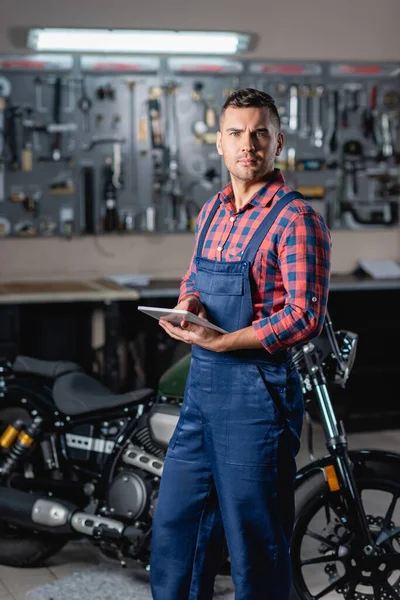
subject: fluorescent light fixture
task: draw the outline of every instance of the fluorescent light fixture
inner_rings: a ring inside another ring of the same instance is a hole
[[[161,31],[152,30],[74,29],[42,28],[44,29],[30,29],[28,35],[28,47],[41,52],[47,51],[116,53],[177,54],[233,54],[248,49],[250,39],[249,35],[230,32]]]

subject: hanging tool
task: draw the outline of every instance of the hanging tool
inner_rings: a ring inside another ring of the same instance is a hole
[[[43,113],[48,112],[46,107],[44,106],[43,101],[43,82],[41,78],[37,76],[37,77],[34,78],[35,94],[35,109],[37,113]]]
[[[313,142],[316,147],[321,148],[323,145],[323,140],[324,134],[322,124],[322,99],[324,91],[324,87],[321,85],[317,85],[314,90],[313,103]]]
[[[56,77],[54,85],[53,115],[53,123],[57,124],[61,123],[61,113],[62,91],[62,82],[61,77]],[[62,133],[57,131],[54,135],[53,142],[51,148],[51,156],[54,161],[59,161],[61,157],[61,153]]]
[[[289,96],[289,131],[296,132],[298,128],[298,89],[296,85],[290,85]]]
[[[94,147],[98,145],[109,144],[121,144],[126,142],[126,138],[93,136],[90,141],[86,144],[82,144],[81,149],[86,152],[91,151]]]
[[[6,107],[7,100],[10,95],[11,91],[11,85],[8,79],[4,77],[0,77],[0,202],[4,201],[5,197],[5,135],[5,124],[4,115]]]
[[[114,172],[112,164],[112,160],[109,156],[105,161],[105,165],[103,168],[103,178],[104,182],[103,187],[103,197],[105,204],[105,212],[103,224],[103,231],[108,232],[117,231],[119,227],[119,222],[117,206],[117,190],[113,182],[114,176]]]
[[[6,165],[10,171],[20,171],[20,155],[18,149],[17,124],[17,120],[20,120],[21,116],[21,111],[19,106],[13,106],[8,102],[4,114],[4,140],[6,157],[5,159]]]
[[[310,85],[302,85],[299,89],[299,119],[300,123],[299,136],[302,138],[309,138],[311,133],[311,118],[310,109],[311,111],[310,102]]]
[[[371,87],[370,93],[369,104],[364,110],[362,116],[362,123],[361,123],[363,134],[365,139],[370,139],[374,145],[378,145],[378,140],[376,132],[377,108],[377,86],[375,85]]]
[[[136,141],[135,136],[135,90],[136,82],[133,80],[126,82],[129,90],[130,107],[129,130],[129,137],[130,135],[129,144],[129,154],[130,158],[129,165],[129,189],[131,193],[137,192],[136,183],[137,185],[137,179],[135,145]]]
[[[23,146],[21,154],[21,164],[23,172],[31,172],[33,167],[33,134],[35,123],[32,117],[33,111],[34,110],[30,107],[25,108],[26,116],[22,121],[23,133]]]
[[[166,141],[165,164],[167,176],[163,186],[163,192],[169,199],[169,215],[167,219],[168,226],[170,230],[183,230],[188,228],[186,211],[183,202],[182,191],[180,183],[181,174],[179,164],[179,142],[178,121],[176,111],[176,92],[178,85],[174,82],[170,82],[163,86],[166,110],[166,130],[165,135]]]
[[[363,147],[361,143],[357,140],[349,140],[343,144],[342,151],[342,160],[341,165],[343,176],[343,187],[348,179],[349,183],[347,196],[354,199],[358,196],[358,192],[357,171],[365,171],[365,165]]]
[[[121,147],[121,143],[117,142],[113,144],[113,170],[112,181],[115,189],[120,189],[122,184],[121,185],[122,162]]]
[[[215,144],[217,135],[218,123],[218,110],[214,96],[204,93],[204,83],[197,81],[193,84],[192,95],[193,100],[203,105],[204,110],[203,119],[195,122],[192,128],[195,135],[198,140],[204,143],[211,144]]]
[[[331,134],[329,138],[328,147],[330,153],[336,153],[338,146],[338,138],[337,140],[338,132],[339,104],[339,94],[338,90],[333,90],[329,95],[329,108],[328,106],[331,129]]]
[[[50,156],[43,156],[39,158],[39,161],[44,162],[51,161],[56,162],[65,161],[70,162],[71,156],[62,156],[62,144],[63,134],[69,132],[76,131],[77,127],[76,123],[61,123],[62,99],[62,87],[63,85],[61,77],[56,77],[53,84],[54,93],[53,102],[53,122],[47,125],[41,126],[35,126],[35,131],[48,134],[50,135]]]
[[[349,126],[349,116],[350,94],[350,90],[346,88],[345,88],[342,95],[342,100],[341,121],[341,127],[344,128],[348,128]]]
[[[83,118],[83,128],[84,132],[88,132],[90,129],[90,121],[89,114],[92,106],[92,102],[87,93],[85,79],[86,78],[82,77],[81,82],[81,97],[78,102],[78,109],[82,112]]]
[[[94,174],[94,170],[92,166],[85,166],[82,170],[84,201],[84,213],[85,217],[84,222],[84,232],[87,234],[92,234],[96,232],[95,207],[95,193]]]
[[[390,124],[389,117],[388,113],[382,113],[381,117],[382,139],[382,145],[381,154],[383,158],[388,158],[393,156],[393,146],[391,133],[390,128]]]

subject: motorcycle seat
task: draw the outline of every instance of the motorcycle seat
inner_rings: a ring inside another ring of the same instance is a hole
[[[58,409],[66,415],[80,415],[100,410],[104,410],[126,405],[127,406],[137,405],[145,403],[146,399],[153,397],[154,393],[153,389],[147,388],[133,391],[118,395],[114,394],[100,382],[82,372],[72,372],[59,377],[55,382],[53,388],[53,396],[54,402]]]
[[[15,373],[28,374],[34,374],[49,378],[54,379],[66,373],[78,371],[82,370],[78,364],[72,362],[62,361],[48,361],[21,355],[16,357],[13,366],[13,370]]]

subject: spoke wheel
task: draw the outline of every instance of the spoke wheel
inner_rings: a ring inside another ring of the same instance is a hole
[[[359,480],[357,484],[375,546],[374,554],[369,555],[365,554],[357,536],[352,530],[341,508],[338,495],[331,493],[326,483],[322,481],[314,485],[296,506],[296,519],[292,542],[293,586],[292,600],[400,600],[400,484],[389,480]]]

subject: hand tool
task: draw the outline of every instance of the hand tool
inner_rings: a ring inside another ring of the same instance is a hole
[[[81,149],[86,152],[91,151],[96,145],[109,144],[121,144],[126,142],[126,138],[114,137],[109,137],[93,136],[90,141],[86,144],[82,144]]]
[[[348,192],[348,197],[352,198],[356,198],[358,194],[357,171],[365,171],[365,165],[363,147],[361,143],[357,140],[349,140],[343,144],[342,151],[342,167],[344,179],[344,184],[347,178],[349,181]]]
[[[35,122],[32,118],[33,109],[30,107],[25,107],[26,117],[22,120],[23,134],[23,146],[21,154],[21,164],[23,172],[31,172],[33,167],[33,131],[35,126]]]
[[[350,90],[346,89],[343,90],[342,99],[341,121],[341,125],[344,129],[345,128],[349,127],[349,104]]]
[[[39,157],[39,161],[44,162],[52,161],[53,162],[59,162],[64,161],[69,162],[72,156],[62,155],[62,144],[63,134],[69,132],[76,131],[77,127],[76,123],[61,123],[62,101],[62,89],[63,85],[62,78],[57,76],[52,84],[54,90],[53,103],[53,122],[49,124],[35,127],[35,131],[50,134],[50,156],[43,156]]]
[[[313,102],[314,114],[313,125],[314,129],[313,134],[313,142],[316,147],[321,148],[323,144],[323,140],[324,134],[322,126],[322,99],[324,91],[324,87],[321,85],[315,86],[314,93]]]
[[[370,138],[374,145],[378,145],[378,140],[376,132],[377,106],[377,85],[371,86],[369,104],[364,110],[362,116],[362,129],[365,140]]]
[[[78,102],[78,109],[82,112],[83,116],[83,128],[84,132],[88,132],[90,129],[90,124],[89,113],[92,106],[92,102],[87,93],[86,86],[85,78],[83,76],[81,79],[81,97]]]
[[[0,77],[0,202],[4,201],[5,197],[4,183],[5,175],[5,169],[4,142],[5,138],[4,123],[4,114],[7,100],[10,95],[11,91],[11,85],[9,80],[4,77]]]
[[[121,176],[122,166],[121,145],[119,142],[113,143],[113,166],[112,183],[116,189],[121,189],[121,180],[120,182]]]
[[[208,144],[215,144],[216,142],[217,125],[218,119],[217,113],[218,111],[215,99],[213,95],[204,93],[204,84],[201,82],[195,82],[192,91],[192,97],[194,101],[203,105],[204,112],[203,115],[203,119],[195,121],[192,127],[194,133],[197,139],[202,142]]]
[[[96,232],[96,221],[95,214],[96,214],[95,199],[94,167],[90,166],[86,166],[82,168],[83,189],[84,201],[84,232],[87,234],[92,234]]]
[[[61,124],[61,113],[62,91],[62,81],[61,77],[56,77],[54,85],[53,117],[53,124]],[[62,132],[56,132],[53,139],[53,143],[51,149],[51,156],[54,161],[58,161],[61,157]]]
[[[300,123],[299,136],[302,138],[308,138],[311,133],[311,126],[310,103],[310,85],[301,85],[299,91],[299,119]]]
[[[187,216],[183,202],[182,191],[180,181],[181,176],[179,162],[179,132],[178,121],[176,111],[176,92],[178,84],[172,81],[163,86],[166,110],[166,129],[165,133],[166,143],[165,163],[166,169],[166,178],[164,182],[163,189],[164,194],[169,198],[167,224],[170,231],[187,229]]]
[[[383,143],[381,152],[383,157],[386,158],[393,156],[393,146],[391,134],[390,129],[390,124],[389,117],[388,113],[385,112],[381,114],[382,141]]]
[[[291,132],[296,132],[298,128],[298,87],[295,85],[291,85],[289,92],[290,96],[289,103],[289,128]]]
[[[10,105],[8,100],[4,114],[4,142],[6,154],[6,164],[9,170],[14,171],[20,171],[20,156],[18,150],[17,123],[17,119],[20,119],[21,115],[21,111],[19,106],[14,106]]]
[[[338,90],[332,90],[329,95],[329,114],[331,130],[331,134],[329,138],[328,146],[330,153],[336,153],[338,146],[338,142],[337,138],[338,134],[338,127],[339,105],[339,94]]]
[[[37,76],[37,77],[34,78],[35,94],[35,109],[37,113],[43,113],[48,112],[46,107],[44,106],[43,101],[43,83],[41,78]]]
[[[117,190],[113,182],[114,171],[113,173],[112,159],[107,156],[103,170],[103,197],[105,204],[105,212],[103,224],[103,231],[108,232],[117,231],[119,227],[119,222],[117,206]]]
[[[129,189],[131,193],[137,193],[137,173],[136,166],[137,166],[135,150],[136,139],[135,134],[135,89],[136,83],[134,80],[126,81],[129,90],[130,106],[129,130],[130,138],[129,154],[130,158],[128,172],[129,170]]]

